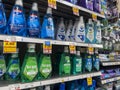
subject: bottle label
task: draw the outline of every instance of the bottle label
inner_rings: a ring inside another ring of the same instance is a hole
[[[84,42],[85,40],[85,30],[84,26],[81,26],[79,30],[78,37],[80,38],[80,42]]]
[[[76,72],[81,72],[82,70],[82,59],[76,59]]]
[[[24,33],[25,25],[25,20],[23,12],[22,8],[21,10],[20,7],[15,7],[13,10],[13,12],[11,18],[10,26],[10,30],[12,34],[19,35],[20,33]]]
[[[90,58],[88,58],[85,63],[85,67],[87,71],[88,69],[89,73],[92,69],[92,59]]]
[[[38,72],[37,60],[36,57],[28,57],[26,61],[26,65],[25,65],[23,73],[26,78],[31,81],[34,79]]]
[[[20,62],[19,64],[18,60],[12,60],[10,67],[8,69],[8,73],[11,78],[14,79],[19,75],[20,71]]]
[[[5,61],[3,56],[0,56],[0,77],[3,76],[6,71],[6,66]]]
[[[50,57],[43,57],[42,61],[40,62],[42,62],[40,66],[40,72],[45,78],[49,78],[48,77],[52,71],[52,66],[51,62]]]
[[[48,37],[54,37],[54,28],[53,19],[50,17],[49,17],[47,22],[46,29],[47,31],[46,32]]]
[[[58,38],[56,39],[61,40],[65,40],[65,28],[62,26],[60,26],[58,30],[58,35],[57,36]]]
[[[71,70],[71,69],[70,57],[69,56],[65,56],[65,60],[63,68],[65,74],[70,74]]]
[[[98,43],[101,43],[101,28],[98,26],[97,28],[96,39]]]
[[[29,35],[34,37],[38,37],[40,32],[40,24],[38,16],[34,14],[33,14],[31,15],[30,15],[28,23],[28,27]]]
[[[88,31],[87,34],[87,38],[91,41],[89,42],[93,42],[94,38],[94,30],[92,26],[93,25],[89,25]]]

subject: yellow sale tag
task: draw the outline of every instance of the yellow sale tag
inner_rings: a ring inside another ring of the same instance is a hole
[[[73,14],[79,16],[79,9],[77,7],[73,7],[72,10],[73,10]]]
[[[52,52],[52,43],[51,45],[50,41],[45,41],[45,43],[43,45],[43,53],[46,54],[51,54]]]
[[[88,77],[90,78],[87,78],[87,82],[88,86],[92,85],[92,77]]]
[[[4,41],[3,46],[3,53],[15,53],[17,50],[17,42],[13,41],[14,42],[10,41],[12,42],[8,41]]]
[[[57,6],[56,0],[48,0],[48,6],[54,9],[57,9],[57,7],[56,4]]]
[[[76,46],[75,45],[71,45],[69,46],[70,52],[70,54],[76,54]]]
[[[90,47],[88,49],[89,54],[94,54],[94,48]]]
[[[92,14],[92,19],[96,21],[97,19],[97,15],[96,14]]]

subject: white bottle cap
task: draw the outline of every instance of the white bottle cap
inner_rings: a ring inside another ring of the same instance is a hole
[[[83,17],[82,15],[79,19],[81,23],[84,23]]]
[[[32,10],[34,11],[38,11],[38,5],[35,1],[32,6]]]
[[[48,7],[50,8],[47,8],[47,14],[52,14],[52,8]]]
[[[50,90],[50,86],[45,86],[45,90]]]
[[[35,48],[35,44],[28,44],[28,48],[33,48],[34,49]]]
[[[23,6],[23,4],[22,0],[16,0],[15,5],[18,5]]]
[[[67,53],[69,52],[68,47],[69,46],[65,46],[64,48],[64,52]]]
[[[92,19],[89,19],[88,23],[91,24],[92,23]]]
[[[80,51],[76,51],[76,55],[79,56],[80,56]]]

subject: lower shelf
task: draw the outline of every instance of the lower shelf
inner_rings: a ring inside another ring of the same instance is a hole
[[[7,86],[3,85],[3,86],[1,84],[0,90],[11,90],[24,89],[37,87],[41,86],[54,84],[64,82],[71,81],[75,80],[82,79],[90,77],[94,77],[102,75],[101,74],[100,70],[99,72],[95,72],[83,74],[78,75],[74,76],[70,76],[57,78],[50,79],[39,81],[27,83],[23,83],[9,84],[5,85]],[[3,84],[3,82],[1,83]]]

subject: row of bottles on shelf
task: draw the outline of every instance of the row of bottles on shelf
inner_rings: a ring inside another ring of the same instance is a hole
[[[71,2],[72,3],[83,7],[88,9],[99,13],[106,12],[107,10],[107,1],[105,0],[65,0]]]
[[[53,18],[52,16],[52,12],[51,8],[48,8],[47,11],[46,15],[44,17],[43,23],[41,27],[40,22],[38,11],[37,3],[33,3],[32,9],[28,18],[27,23],[26,22],[25,16],[23,11],[23,7],[22,0],[16,0],[15,6],[14,6],[12,11],[10,15],[10,17],[8,23],[7,23],[4,9],[2,3],[0,2],[1,7],[0,12],[1,10],[0,16],[1,14],[0,21],[0,33],[2,34],[15,35],[22,36],[37,37],[51,39],[55,39],[65,41],[63,40],[70,41],[82,42],[91,43],[101,43],[101,25],[100,21],[94,22],[93,23],[92,19],[89,19],[87,24],[84,23],[84,21],[83,16],[82,16],[75,21],[74,26],[72,20],[69,21],[69,25],[67,26],[65,26],[63,18],[62,18],[58,24],[54,26]]]
[[[96,80],[94,80],[92,81],[92,85],[89,86],[87,83],[87,80],[85,79],[83,80],[77,80],[69,82],[58,84],[53,85],[49,86],[38,87],[33,89],[26,89],[29,90],[95,90],[96,88]]]
[[[46,79],[51,77],[60,76],[77,75],[86,72],[99,71],[100,68],[98,54],[94,54],[92,55],[88,53],[80,54],[80,50],[78,48],[77,53],[78,54],[72,54],[74,55],[69,54],[69,51],[67,46],[64,47],[64,52],[62,53],[48,54],[44,54],[40,53],[37,55],[35,51],[35,44],[28,44],[28,49],[26,53],[23,62],[22,60],[22,65],[20,65],[20,59],[18,55],[18,52],[16,53],[11,54],[10,56],[8,55],[4,57],[5,56],[1,54],[0,59],[0,73],[1,79],[10,80],[22,80],[22,82],[30,82],[36,80]]]

